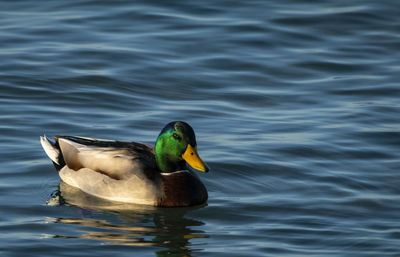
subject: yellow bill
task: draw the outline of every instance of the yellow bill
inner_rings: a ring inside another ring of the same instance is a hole
[[[202,161],[197,152],[197,147],[193,148],[189,143],[187,147],[187,148],[182,157],[192,168],[203,172],[208,172],[209,170],[208,166]]]

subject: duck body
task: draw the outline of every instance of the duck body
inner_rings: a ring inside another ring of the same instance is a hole
[[[206,172],[208,168],[197,155],[195,142],[187,143],[183,153],[179,153],[176,159],[163,155],[162,144],[171,148],[171,144],[164,139],[170,134],[179,144],[185,143],[184,135],[179,133],[179,127],[183,122],[174,122],[166,125],[173,128],[160,133],[156,146],[157,153],[151,146],[134,142],[125,142],[110,140],[103,140],[91,138],[70,136],[55,136],[53,141],[45,136],[41,137],[41,144],[59,172],[61,179],[66,183],[92,195],[109,200],[129,203],[144,204],[163,207],[178,207],[198,205],[206,202],[208,197],[206,188],[199,178],[193,171],[185,169],[186,162],[191,166]],[[182,156],[186,156],[187,162]]]

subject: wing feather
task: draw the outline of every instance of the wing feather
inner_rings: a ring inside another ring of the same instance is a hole
[[[87,168],[103,174],[115,179],[120,179],[127,178],[133,175],[140,177],[149,177],[148,172],[156,170],[155,159],[153,149],[150,147],[142,144],[107,140],[107,141],[75,137],[63,137],[56,137],[65,162],[70,169],[77,170],[84,168]]]

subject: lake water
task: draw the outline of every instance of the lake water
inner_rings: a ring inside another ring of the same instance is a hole
[[[400,256],[400,1],[390,1],[201,1],[79,1],[1,1],[0,9],[0,256],[317,256]],[[209,200],[206,206],[170,209],[141,206],[127,206],[96,199],[61,183],[57,173],[41,147],[38,136],[62,134],[154,143],[161,128],[171,120],[184,120],[191,124],[197,135],[199,153],[211,168],[211,173],[199,175],[209,191]]]

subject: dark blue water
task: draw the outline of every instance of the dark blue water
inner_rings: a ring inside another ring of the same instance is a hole
[[[191,1],[152,2],[144,1],[1,1],[0,9],[0,256],[334,256],[400,256],[400,1],[202,1],[198,3]],[[64,134],[133,141],[153,144],[161,128],[171,120],[184,120],[191,124],[197,135],[199,153],[212,169],[209,174],[198,174],[209,190],[209,205],[191,208],[166,209],[141,206],[126,206],[96,199],[63,184],[40,146],[39,135]]]

